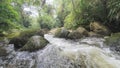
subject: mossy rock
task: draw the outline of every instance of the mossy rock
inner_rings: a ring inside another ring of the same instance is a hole
[[[44,48],[48,43],[48,41],[41,36],[32,36],[26,44],[21,48],[19,49],[22,51],[30,51],[30,52],[38,50]]]
[[[119,51],[120,53],[120,33],[115,33],[113,34],[107,38],[105,38],[105,44],[111,47],[112,50]]]
[[[112,33],[111,36],[112,37],[120,37],[120,32],[116,33]]]
[[[90,31],[92,32],[87,33],[90,35],[87,36],[92,37],[103,37],[103,36],[99,34],[95,34],[97,33]]]
[[[55,37],[63,38],[67,38],[69,33],[70,33],[67,29],[63,28],[58,28],[55,32]]]
[[[0,47],[0,57],[5,56],[9,55],[8,54],[6,49],[1,46]]]
[[[83,37],[88,37],[89,33],[84,27],[79,27],[75,30],[73,30],[68,34],[68,38],[71,39],[79,39]]]
[[[16,37],[12,39],[11,39],[9,43],[10,44],[14,44],[14,48],[17,49],[18,49],[24,46],[27,42],[29,38],[27,37]]]
[[[91,22],[90,25],[90,30],[98,34],[105,35],[103,36],[110,35],[110,30],[105,26],[99,22]]]
[[[41,30],[37,30],[36,35],[42,36],[42,37],[46,34],[47,34],[49,30],[47,29],[39,29]]]
[[[69,33],[68,36],[69,39],[79,39],[83,37],[83,34],[82,34],[76,30],[74,30],[74,31]]]
[[[50,30],[49,33],[50,34],[55,35],[56,31],[60,28],[54,28]]]
[[[9,44],[14,44],[15,49],[18,49],[25,45],[29,39],[31,37],[37,34],[36,33],[37,30],[26,30],[21,32],[20,32],[19,36],[15,37],[10,40]]]
[[[62,29],[61,28],[57,28],[55,32],[55,37],[60,37],[60,34]]]
[[[112,35],[107,38],[105,38],[106,41],[104,42],[108,45],[112,45],[114,43],[118,43],[120,39],[120,33],[112,33],[114,34],[110,34]]]
[[[87,30],[83,27],[78,27],[77,30],[78,32],[85,36],[88,36],[89,35]]]

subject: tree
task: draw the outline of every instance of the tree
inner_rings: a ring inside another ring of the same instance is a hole
[[[11,5],[10,2],[10,0],[1,0],[0,3],[0,32],[5,31],[7,31],[11,28],[17,28],[16,24],[17,25],[18,25],[17,22],[19,19],[19,15],[18,14]]]

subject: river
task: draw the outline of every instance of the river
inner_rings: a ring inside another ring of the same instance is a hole
[[[22,52],[14,51],[14,49],[13,45],[9,45],[9,47],[6,47],[10,53],[7,57],[0,57],[0,68],[120,68],[119,66],[120,64],[120,56],[114,52],[109,49],[109,47],[104,44],[105,39],[101,38],[90,37],[77,40],[72,40],[60,38],[56,38],[49,34],[46,34],[45,37],[50,43],[43,49],[35,52]]]

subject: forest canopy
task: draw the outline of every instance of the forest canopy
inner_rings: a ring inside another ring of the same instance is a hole
[[[11,29],[31,28],[31,27],[35,22],[40,25],[38,26],[41,28],[46,28],[51,29],[57,27],[64,27],[68,29],[75,29],[79,27],[79,26],[83,26],[83,27],[87,28],[90,23],[96,21],[97,21],[108,27],[113,32],[119,32],[120,30],[120,11],[119,13],[120,7],[120,0],[52,0],[54,1],[48,0],[0,0],[0,30],[1,34],[3,31],[8,31]],[[37,8],[35,13],[38,13],[38,17],[37,15],[34,21],[33,19],[32,21],[33,17],[31,17],[31,10],[28,12],[27,13],[24,9],[27,7],[29,7],[30,9],[31,6]],[[36,27],[35,25],[34,27]]]

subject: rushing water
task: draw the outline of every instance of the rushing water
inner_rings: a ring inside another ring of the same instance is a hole
[[[0,68],[120,68],[119,66],[120,64],[120,56],[117,55],[108,48],[110,47],[105,46],[103,42],[104,42],[104,39],[100,38],[86,38],[74,41],[72,40],[68,40],[61,38],[54,38],[52,35],[46,34],[45,37],[50,43],[43,49],[36,52],[31,53],[27,52],[16,52],[13,50],[9,56],[5,59],[4,60],[0,60]],[[12,56],[14,57],[11,57]]]

